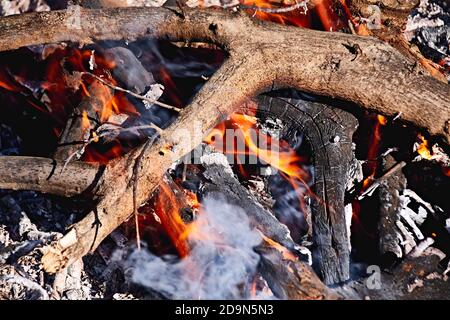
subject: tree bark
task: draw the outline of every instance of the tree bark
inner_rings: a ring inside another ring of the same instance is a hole
[[[81,162],[70,163],[63,169],[65,162],[44,158],[17,156],[0,156],[0,189],[25,190],[31,190],[68,197],[77,195],[84,192],[95,186],[96,176],[101,173],[100,168],[97,164],[93,164]]]
[[[387,44],[372,38],[339,33],[331,33],[278,25],[254,20],[244,14],[215,10],[185,10],[184,16],[169,8],[128,8],[84,9],[77,6],[67,10],[35,13],[5,17],[0,20],[0,51],[11,50],[24,46],[55,42],[68,41],[87,43],[97,40],[133,40],[144,37],[154,37],[177,41],[208,41],[220,45],[229,51],[231,57],[242,57],[252,53],[252,62],[258,67],[245,77],[245,82],[255,82],[254,91],[260,91],[275,82],[281,85],[294,87],[306,91],[348,100],[379,113],[392,116],[402,112],[402,119],[426,129],[433,135],[440,135],[450,143],[450,118],[448,110],[450,103],[450,87],[422,73],[413,60],[406,58]],[[261,72],[265,77],[257,77]]]

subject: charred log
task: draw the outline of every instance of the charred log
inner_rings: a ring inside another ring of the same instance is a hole
[[[344,197],[346,185],[349,180],[349,168],[354,158],[352,147],[352,136],[357,126],[357,120],[349,113],[320,103],[304,101],[305,100],[260,96],[257,113],[262,117],[277,117],[286,124],[282,138],[288,141],[293,141],[294,136],[302,133],[312,150],[314,171],[313,181],[312,210],[313,236],[317,268],[325,283],[330,284],[349,280],[349,242],[347,232],[344,209]]]

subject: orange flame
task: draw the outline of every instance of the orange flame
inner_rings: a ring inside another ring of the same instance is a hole
[[[273,139],[268,135],[257,129],[256,125],[257,121],[255,117],[236,113],[230,115],[230,119],[219,124],[209,133],[204,142],[211,145],[216,150],[223,153],[235,156],[235,162],[241,173],[245,177],[249,177],[241,162],[239,155],[253,156],[274,168],[279,170],[281,175],[291,186],[295,191],[300,190],[302,186],[307,193],[320,202],[324,201],[318,198],[308,186],[308,182],[311,178],[308,172],[303,169],[302,165],[307,160],[299,156],[289,145],[286,141]],[[306,205],[302,194],[297,192],[298,201],[304,213],[306,210]],[[226,145],[229,141],[228,132],[237,139],[236,143],[232,141],[232,146]],[[246,148],[241,148],[243,144]],[[231,131],[227,130],[231,128]]]
[[[423,135],[419,134],[418,137],[419,138],[421,142],[420,143],[417,147],[417,152],[421,157],[425,159],[430,160],[432,159],[432,155],[430,149],[428,141],[425,139]]]
[[[1,69],[0,70],[0,88],[3,88],[9,91],[18,92],[20,92],[21,91],[19,87],[10,80],[8,78],[5,70]]]
[[[235,113],[230,116],[230,122],[225,121],[217,125],[208,135],[204,141],[212,146],[218,151],[225,153],[231,153],[235,155],[253,155],[264,162],[281,171],[285,176],[290,178],[293,185],[296,185],[295,180],[299,181],[306,185],[306,181],[310,178],[308,173],[299,165],[305,161],[284,141],[280,141],[273,139],[268,135],[263,133],[255,127],[257,122],[256,117]],[[242,144],[238,142],[233,145],[233,150],[226,145],[227,139],[224,140],[228,131],[227,125],[233,128],[237,128],[239,134],[235,135],[237,139],[242,139],[245,148],[239,148]],[[258,141],[254,141],[256,135]],[[263,149],[261,146],[268,147]]]
[[[82,129],[87,130],[91,128],[90,120],[89,120],[87,112],[84,110],[82,113],[82,124],[81,122]]]
[[[188,227],[181,218],[180,213],[181,208],[179,206],[175,195],[166,182],[162,181],[159,186],[160,188],[155,205],[155,211],[161,222],[161,224],[172,241],[180,256],[180,257],[184,257],[188,255],[189,251],[188,245],[186,241],[187,236],[190,232]]]
[[[443,167],[442,170],[444,174],[445,175],[449,177],[450,177],[450,167]]]
[[[241,4],[250,7],[254,7],[255,9],[250,8],[246,10],[247,13],[261,20],[271,21],[277,23],[287,25],[291,25],[301,27],[310,27],[312,23],[311,20],[311,14],[305,13],[303,8],[296,9],[291,11],[281,13],[271,12],[265,12],[262,10],[257,10],[257,8],[268,9],[273,9],[287,7],[294,5],[297,2],[289,1],[261,0],[240,0]]]
[[[382,139],[382,126],[385,126],[387,123],[387,118],[381,115],[377,115],[376,119],[371,136],[367,156],[368,159],[372,160],[378,157]],[[368,170],[369,172],[368,176],[364,179],[363,184],[362,191],[365,191],[371,184],[375,176],[377,170],[378,164],[375,160],[367,163]]]

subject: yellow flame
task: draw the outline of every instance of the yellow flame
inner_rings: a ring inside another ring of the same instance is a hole
[[[428,141],[422,136],[424,135],[419,134],[418,137],[421,141],[421,142],[417,148],[417,152],[421,157],[425,159],[430,160],[432,159],[432,156],[430,150]]]
[[[377,115],[377,119],[380,124],[382,125],[386,125],[387,123],[387,118],[385,116],[381,115]]]
[[[88,115],[86,111],[83,111],[82,114],[82,120],[81,125],[83,129],[90,129],[91,127],[90,121],[88,117]]]

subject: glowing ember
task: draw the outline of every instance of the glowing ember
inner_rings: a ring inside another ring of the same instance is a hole
[[[81,125],[83,129],[90,129],[91,127],[90,121],[88,117],[88,115],[86,111],[83,111],[82,114],[82,121]]]
[[[444,175],[448,176],[449,178],[450,176],[450,167],[444,167],[443,170]]]

